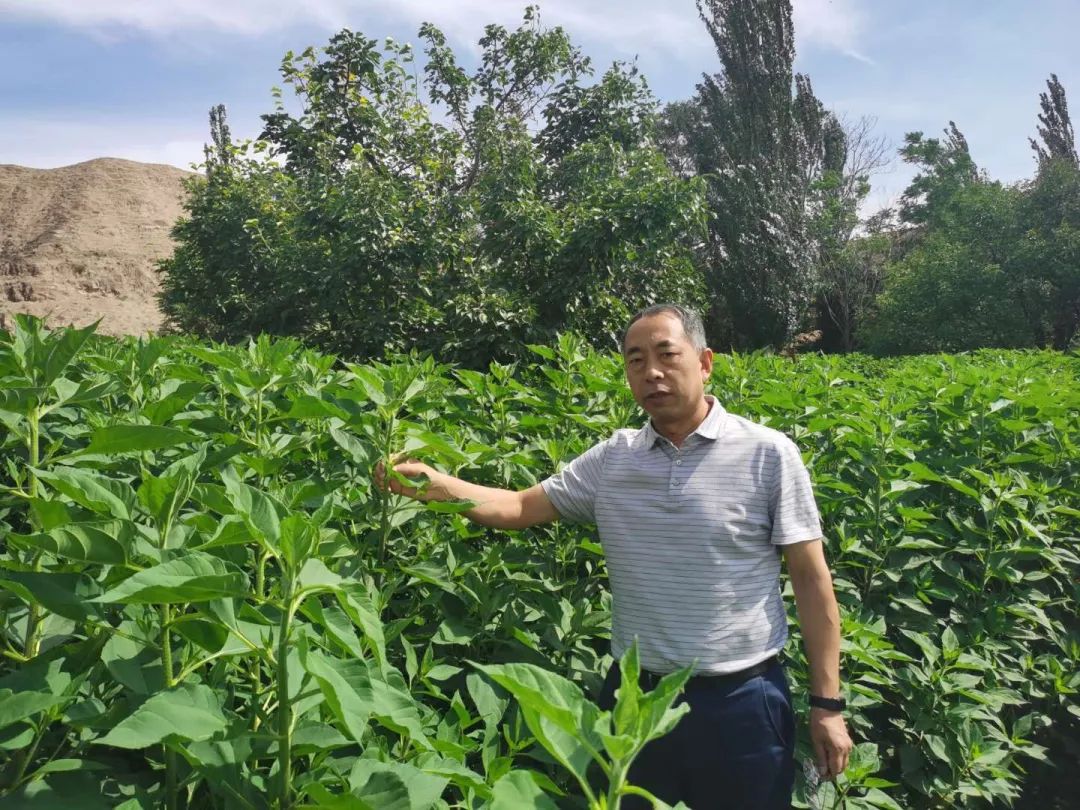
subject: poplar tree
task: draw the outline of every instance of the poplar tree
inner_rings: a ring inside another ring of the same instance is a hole
[[[1055,73],[1047,80],[1048,92],[1040,93],[1040,104],[1042,111],[1038,116],[1039,124],[1037,130],[1041,143],[1033,139],[1028,139],[1036,154],[1040,167],[1053,159],[1063,159],[1077,167],[1078,161],[1073,128],[1068,110],[1065,90]]]
[[[703,252],[713,304],[709,319],[710,336],[716,344],[747,348],[780,345],[790,338],[808,313],[814,292],[817,246],[810,223],[824,202],[814,185],[827,165],[843,165],[842,131],[814,94],[809,77],[793,73],[795,50],[790,0],[698,0],[698,10],[715,44],[723,71],[703,77],[692,103],[670,107],[664,141],[676,165],[706,176],[712,217],[709,241]]]

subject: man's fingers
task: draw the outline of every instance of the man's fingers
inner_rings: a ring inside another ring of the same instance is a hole
[[[834,745],[830,745],[828,751],[828,779],[834,779],[843,771],[844,767],[842,763],[842,754],[840,749]]]

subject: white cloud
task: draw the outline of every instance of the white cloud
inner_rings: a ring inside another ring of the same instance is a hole
[[[858,49],[867,19],[856,0],[793,0],[793,19],[797,40],[802,44],[840,52],[858,60],[868,63],[872,61]]]
[[[100,35],[114,35],[124,30],[168,36],[191,31],[212,30],[252,37],[300,25],[321,27],[331,30],[345,26],[370,31],[377,20],[414,26],[428,20],[440,26],[458,44],[476,41],[486,23],[495,22],[510,25],[519,20],[529,0],[313,0],[188,0],[179,3],[162,0],[0,0],[0,15],[55,22],[86,29]],[[677,0],[663,5],[652,0],[543,0],[540,5],[544,23],[564,25],[573,37],[603,41],[609,48],[626,55],[660,52],[680,62],[698,63],[713,49],[692,0]],[[864,20],[855,0],[794,0],[794,17],[798,44],[831,49],[865,60],[857,47]]]

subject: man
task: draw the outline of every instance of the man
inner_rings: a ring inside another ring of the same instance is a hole
[[[661,675],[692,664],[696,670],[683,695],[692,709],[671,734],[648,745],[630,771],[630,780],[671,805],[681,800],[694,809],[774,810],[790,806],[794,772],[794,722],[786,677],[777,659],[788,634],[779,584],[780,556],[786,560],[810,664],[810,732],[820,774],[831,779],[844,770],[852,746],[841,711],[839,672],[839,617],[809,478],[795,444],[781,433],[728,413],[703,390],[713,365],[699,316],[680,305],[658,305],[637,313],[625,331],[623,351],[626,375],[635,400],[652,418],[641,430],[620,430],[538,485],[520,492],[476,486],[413,461],[394,466],[406,478],[428,477],[428,485],[419,491],[390,480],[391,491],[428,500],[465,499],[478,504],[465,515],[486,526],[516,529],[559,519],[596,524],[605,553],[613,597],[612,653],[617,657],[637,638],[645,688],[652,688]],[[610,709],[618,678],[618,666],[609,671],[600,703]],[[375,470],[378,484],[385,484],[382,468]]]

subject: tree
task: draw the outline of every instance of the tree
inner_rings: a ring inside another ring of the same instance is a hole
[[[1028,230],[1024,246],[1029,262],[1046,289],[1050,344],[1057,349],[1065,349],[1072,345],[1080,329],[1080,168],[1065,90],[1055,74],[1047,80],[1048,92],[1040,94],[1041,111],[1037,131],[1042,143],[1030,139],[1038,164],[1037,174],[1029,190],[1025,214]]]
[[[922,132],[908,133],[900,153],[904,161],[918,166],[921,170],[913,179],[901,197],[900,217],[903,222],[912,225],[940,225],[948,215],[961,190],[984,180],[970,153],[967,141],[954,122],[950,121],[943,140],[924,137]]]
[[[698,10],[714,42],[723,68],[720,74],[704,76],[693,101],[669,106],[661,138],[675,168],[685,175],[693,171],[707,178],[711,237],[702,252],[712,303],[708,326],[715,344],[749,348],[784,344],[806,317],[816,286],[815,274],[818,246],[811,232],[811,223],[823,201],[814,184],[828,168],[843,166],[843,132],[814,96],[809,77],[793,74],[794,46],[790,0],[698,0]]]
[[[1042,111],[1038,117],[1040,124],[1037,129],[1042,144],[1034,139],[1029,139],[1032,148],[1036,153],[1040,167],[1053,160],[1064,160],[1075,166],[1079,163],[1075,143],[1074,133],[1068,110],[1065,90],[1055,73],[1047,80],[1048,92],[1040,93],[1040,104]]]
[[[875,120],[865,117],[854,122],[836,121],[835,126],[841,130],[826,141],[826,157],[821,178],[812,185],[819,196],[816,214],[811,221],[811,233],[818,247],[818,265],[816,274],[819,285],[817,305],[823,336],[820,345],[848,352],[856,349],[856,331],[859,322],[881,290],[883,282],[883,268],[892,253],[893,241],[886,232],[891,212],[879,213],[864,223],[860,223],[859,208],[870,189],[870,176],[888,163],[886,138],[874,134]],[[858,238],[852,238],[860,226],[864,234]]]
[[[376,40],[348,30],[335,34],[325,48],[286,54],[280,72],[296,98],[286,105],[281,91],[256,143],[228,145],[223,113],[215,116],[214,148],[207,151],[207,179],[192,185],[173,258],[163,263],[162,306],[174,326],[228,341],[263,331],[297,336],[328,350],[356,357],[418,347],[476,367],[517,354],[527,342],[547,341],[559,330],[580,330],[598,345],[612,346],[628,312],[670,296],[700,304],[702,284],[690,258],[693,244],[705,230],[702,181],[676,177],[652,143],[656,104],[634,66],[616,63],[591,85],[592,66],[560,28],[544,29],[531,7],[517,30],[487,26],[475,70],[462,68],[439,29],[425,24],[420,30],[426,64],[418,78],[410,46]]]
[[[859,332],[866,345],[878,352],[952,351],[982,347],[1052,346],[1061,350],[1073,345],[1080,328],[1080,173],[1064,87],[1051,75],[1047,92],[1040,95],[1039,140],[1030,139],[1039,165],[1035,179],[1009,186],[990,181],[974,164],[965,138],[951,121],[943,142],[910,132],[901,154],[921,169],[904,194],[900,211],[914,249],[885,269],[885,287],[874,314]]]
[[[874,310],[857,331],[860,344],[876,354],[906,354],[926,352],[956,352],[984,347],[1017,348],[1033,345],[1043,313],[1038,295],[1033,300],[1024,285],[1026,270],[1016,246],[1022,241],[1023,188],[989,181],[966,186],[956,191],[932,226],[925,227],[918,242],[902,259],[884,268],[884,290],[876,302]]]

